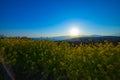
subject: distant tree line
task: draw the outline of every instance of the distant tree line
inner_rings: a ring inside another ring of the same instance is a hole
[[[1,36],[0,34],[0,39],[10,38],[15,39],[31,39],[26,36],[21,36],[23,37],[18,36],[10,37],[12,36],[8,37],[6,36],[2,34]]]

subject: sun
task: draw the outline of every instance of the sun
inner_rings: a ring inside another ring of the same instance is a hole
[[[70,36],[74,36],[73,37],[80,35],[78,34],[80,33],[78,28],[76,27],[72,27],[70,30]]]

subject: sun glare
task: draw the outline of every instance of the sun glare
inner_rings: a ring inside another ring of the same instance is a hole
[[[70,29],[70,36],[78,36],[79,34],[79,29],[75,27],[74,27]]]

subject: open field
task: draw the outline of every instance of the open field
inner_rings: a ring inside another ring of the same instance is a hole
[[[59,43],[51,41],[43,40],[36,40],[36,41],[28,39],[0,39],[0,60],[2,63],[3,59],[10,67],[14,74],[15,79],[18,80],[64,80],[119,80],[120,78],[120,42],[116,45],[113,44],[113,43],[106,41],[103,42],[105,43],[85,44],[79,43],[79,45],[72,45],[66,42],[61,42]],[[4,72],[0,72],[2,74],[4,74]]]

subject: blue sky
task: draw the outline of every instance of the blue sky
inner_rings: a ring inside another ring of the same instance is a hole
[[[90,35],[94,34],[101,35],[110,35],[120,33],[120,0],[0,0],[0,34],[3,34],[7,36],[22,36],[35,37],[48,36],[46,37],[53,36],[60,36],[69,35],[69,29],[70,29],[72,25],[74,25],[79,28],[81,36],[82,35]]]

